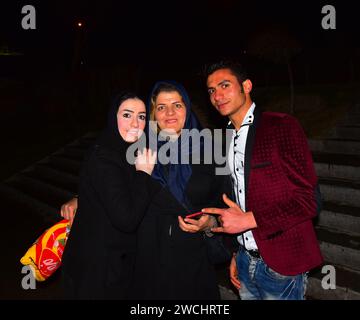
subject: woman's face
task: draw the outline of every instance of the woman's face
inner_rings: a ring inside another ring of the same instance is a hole
[[[144,103],[139,99],[128,99],[122,102],[118,109],[117,118],[118,129],[121,136],[126,142],[135,142],[142,134],[146,124],[146,111]]]
[[[181,130],[184,126],[186,118],[186,108],[181,96],[177,91],[173,91],[169,92],[160,92],[157,97],[155,102],[155,106],[154,117],[157,122],[160,129],[170,133],[180,135]]]

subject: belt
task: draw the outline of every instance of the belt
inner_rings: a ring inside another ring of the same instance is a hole
[[[258,250],[248,250],[243,246],[241,246],[242,250],[243,250],[250,255],[250,256],[258,259],[262,257],[261,256]]]
[[[246,250],[246,252],[250,255],[255,258],[259,258],[257,259],[261,258],[261,256],[259,252],[260,251],[254,250]]]

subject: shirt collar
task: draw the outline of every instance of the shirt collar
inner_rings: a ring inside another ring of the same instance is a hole
[[[254,102],[253,102],[246,114],[243,120],[241,127],[246,125],[250,125],[253,124],[254,118],[254,112],[255,106],[256,106]],[[229,121],[227,125],[227,129],[235,129],[235,128],[231,121]]]

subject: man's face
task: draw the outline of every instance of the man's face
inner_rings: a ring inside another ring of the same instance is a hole
[[[246,96],[242,87],[239,83],[235,75],[233,75],[229,69],[220,69],[208,76],[207,81],[208,92],[210,97],[211,102],[218,111],[222,116],[229,116],[233,115],[240,110],[241,107],[245,104],[246,100]]]

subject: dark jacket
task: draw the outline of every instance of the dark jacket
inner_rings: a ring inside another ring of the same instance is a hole
[[[136,231],[143,217],[154,194],[161,189],[161,185],[144,172],[135,170],[134,166],[128,163],[125,156],[128,145],[115,131],[108,128],[101,135],[89,152],[82,169],[80,178],[78,210],[74,220],[66,246],[63,258],[63,277],[66,297],[72,299],[120,299],[127,298],[128,288],[132,280],[135,260],[136,240]]]
[[[132,290],[132,299],[219,299],[218,286],[214,266],[209,263],[204,233],[186,233],[179,228],[178,217],[191,213],[179,203],[167,188],[163,188],[154,198],[138,230],[138,245],[134,283]],[[232,192],[228,176],[215,176],[214,165],[200,165],[192,165],[192,174],[186,188],[186,194],[193,207],[194,212],[209,206],[224,207],[221,196],[223,192]]]

